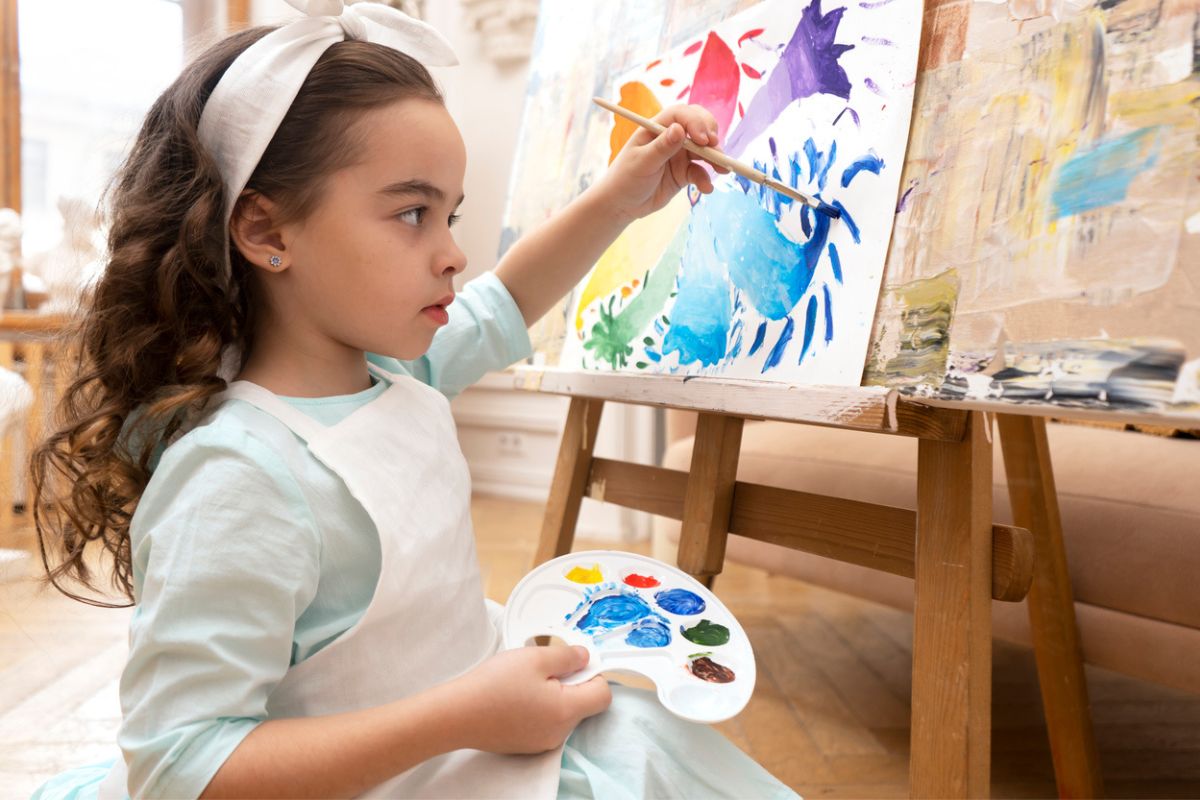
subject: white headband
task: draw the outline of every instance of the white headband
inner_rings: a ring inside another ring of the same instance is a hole
[[[448,41],[432,27],[397,10],[378,3],[363,2],[350,6],[341,0],[285,0],[290,5],[309,16],[276,29],[253,44],[232,62],[206,102],[198,126],[198,138],[216,161],[225,184],[225,218],[226,236],[233,207],[315,63],[330,45],[349,39],[382,44],[408,55],[426,66],[450,66],[459,62]]]

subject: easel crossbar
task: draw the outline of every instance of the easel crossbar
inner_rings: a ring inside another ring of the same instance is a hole
[[[730,524],[730,533],[910,578],[914,577],[917,519],[912,510],[736,481]],[[682,520],[688,476],[684,471],[593,457],[584,495],[602,501],[678,520]],[[1016,603],[1027,595],[1033,578],[1034,542],[1029,530],[1007,525],[992,525],[992,598]]]

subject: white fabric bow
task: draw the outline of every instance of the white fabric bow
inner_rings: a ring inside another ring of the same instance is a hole
[[[449,42],[431,26],[386,5],[365,2],[349,5],[341,0],[285,0],[308,17],[290,22],[258,40],[234,60],[214,89],[205,106],[197,130],[201,142],[214,157],[225,183],[225,230],[236,201],[314,64],[331,44],[350,39],[385,45],[408,55],[426,66],[451,66],[459,62]]]

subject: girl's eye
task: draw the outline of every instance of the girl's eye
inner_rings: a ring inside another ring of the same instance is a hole
[[[452,213],[448,219],[448,226],[453,227],[461,218],[461,214],[456,213]]]
[[[397,215],[397,218],[406,223],[415,226],[419,226],[422,222],[427,209],[423,207],[412,208]]]

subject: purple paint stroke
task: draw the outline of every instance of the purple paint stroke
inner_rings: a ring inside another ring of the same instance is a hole
[[[859,2],[859,7],[866,9],[873,9],[885,6],[894,0],[872,0],[870,1]]]
[[[837,8],[826,14],[821,13],[820,0],[814,0],[803,12],[797,27],[781,53],[779,62],[748,104],[743,118],[725,144],[724,152],[732,157],[738,157],[752,141],[762,135],[781,113],[795,101],[821,92],[849,100],[851,86],[847,74],[837,60],[854,45],[835,44],[834,39],[846,8]]]
[[[861,128],[861,122],[858,114],[852,107],[846,106],[833,120],[832,125],[836,126],[844,114],[849,113],[857,128]]]
[[[891,40],[881,37],[862,36],[860,40],[864,43],[883,46],[896,47],[895,43]]]
[[[886,97],[885,92],[870,78],[864,78],[864,85],[873,92],[882,97]]]
[[[911,186],[903,192],[897,204],[896,213],[898,214],[905,210],[908,198],[915,188],[915,186]]]

